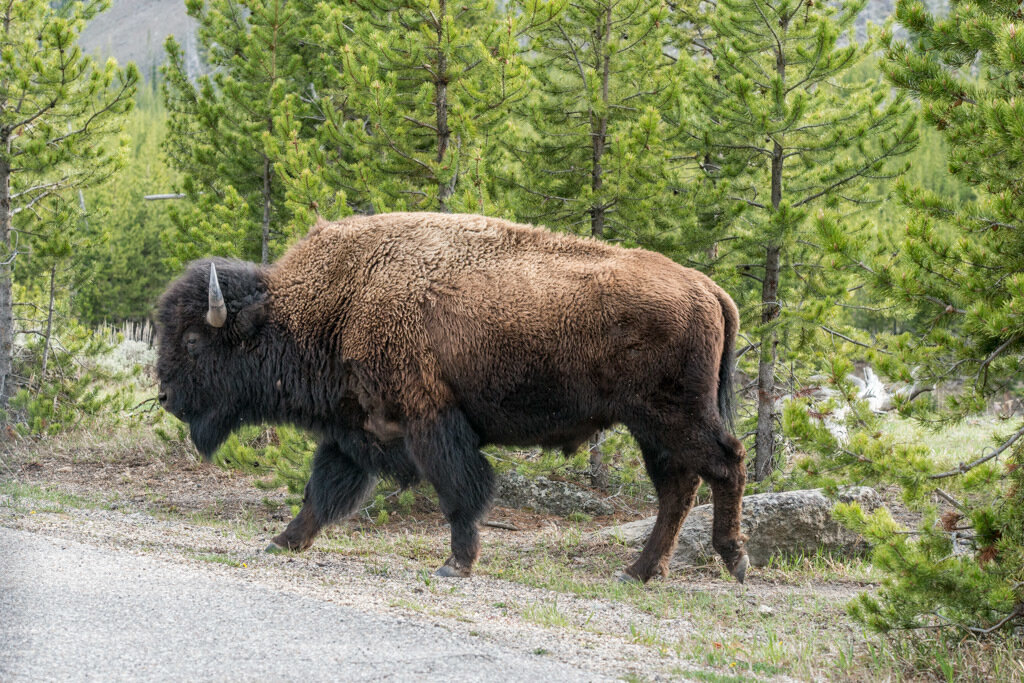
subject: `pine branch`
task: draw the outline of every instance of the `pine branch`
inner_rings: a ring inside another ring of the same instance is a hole
[[[992,626],[988,628],[970,627],[966,627],[972,632],[979,635],[987,635],[993,633],[1012,620],[1019,617],[1024,618],[1024,603],[1017,603],[1012,611],[1008,615]]]
[[[962,463],[955,469],[937,474],[931,475],[927,478],[934,480],[946,478],[963,474],[997,457],[1016,442],[1024,433],[1024,426],[1012,436],[997,449],[988,455],[966,464]]]
[[[858,341],[847,336],[824,325],[818,325],[821,329],[830,334],[861,347],[873,350],[886,355],[892,355],[891,352]]]
[[[940,488],[933,489],[938,496],[956,508],[966,515],[970,512],[964,505],[959,502],[949,494]]]
[[[988,371],[990,364],[1002,354],[1008,347],[1019,339],[1021,335],[1013,335],[992,352],[980,365],[978,373],[982,375],[981,389],[984,390],[988,382]]]

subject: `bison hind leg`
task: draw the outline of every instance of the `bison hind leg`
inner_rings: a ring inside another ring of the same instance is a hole
[[[648,473],[658,493],[659,507],[655,525],[639,558],[625,571],[628,575],[645,582],[654,576],[665,575],[683,522],[691,507],[701,479],[707,482],[712,491],[713,514],[712,545],[722,558],[731,574],[742,584],[748,564],[747,555],[743,546],[745,538],[740,532],[742,497],[746,479],[744,462],[745,452],[741,443],[727,431],[717,415],[698,420],[688,412],[671,421],[668,426],[656,421],[653,426],[643,424],[631,430],[640,444]]]
[[[658,512],[654,526],[640,555],[634,563],[625,570],[620,580],[638,580],[645,583],[655,576],[667,576],[670,559],[675,548],[679,531],[693,503],[700,479],[696,472],[684,465],[679,457],[674,457],[656,441],[645,441],[642,436],[638,437],[647,470],[658,495]]]
[[[284,550],[301,551],[311,546],[316,536],[322,528],[351,515],[366,498],[375,486],[377,479],[341,448],[337,441],[331,440],[320,444],[315,452],[311,474],[306,486],[302,508],[284,531],[273,539],[266,551],[277,552]]]
[[[731,574],[738,582],[743,583],[749,562],[744,545],[746,537],[740,530],[742,511],[742,500],[746,482],[745,451],[740,441],[720,426],[717,433],[719,458],[707,463],[701,474],[712,489],[713,516],[712,545],[722,558]]]

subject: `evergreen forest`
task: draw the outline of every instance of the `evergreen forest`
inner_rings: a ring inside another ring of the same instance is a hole
[[[748,494],[819,486],[832,493],[849,484],[876,486],[913,515],[912,527],[888,511],[839,503],[834,515],[869,541],[874,584],[848,605],[848,619],[895,662],[887,676],[934,679],[1024,677],[1024,190],[1024,8],[1015,0],[897,0],[886,18],[864,0],[181,0],[195,24],[201,73],[195,73],[182,40],[167,37],[160,68],[151,73],[85,52],[76,41],[86,25],[108,9],[109,0],[0,0],[0,411],[8,443],[37,443],[116,422],[188,448],[186,431],[155,407],[152,368],[111,364],[123,342],[157,344],[149,328],[160,293],[194,259],[211,255],[272,263],[321,219],[403,210],[484,214],[662,254],[713,277],[739,304],[737,435],[747,449]],[[217,454],[218,465],[260,474],[299,497],[312,444],[298,429],[242,431]],[[582,483],[606,491],[622,481],[622,436],[617,434],[574,455]],[[979,419],[992,427],[951,460],[934,457],[932,440]],[[979,672],[993,647],[1023,667],[1012,673]],[[863,392],[870,375],[878,375],[890,394],[882,407]],[[952,650],[975,669],[947,669],[935,652]],[[373,514],[386,523],[389,502],[378,495]]]

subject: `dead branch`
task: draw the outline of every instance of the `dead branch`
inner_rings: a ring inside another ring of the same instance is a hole
[[[966,473],[972,469],[1001,455],[1004,451],[1014,444],[1024,433],[1024,426],[997,449],[988,455],[966,464],[962,463],[955,469],[929,476],[930,479],[941,479]]]

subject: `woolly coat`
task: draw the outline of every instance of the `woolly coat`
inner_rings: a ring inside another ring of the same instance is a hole
[[[652,421],[662,405],[709,417],[722,409],[715,402],[723,356],[729,356],[739,320],[736,306],[725,292],[704,275],[656,254],[482,216],[401,212],[319,224],[266,272],[271,320],[283,327],[305,353],[326,354],[350,364],[351,387],[368,416],[364,427],[384,440],[400,437],[410,421],[430,420],[447,407],[459,406],[483,442],[534,444],[574,448],[594,431],[616,422]]]

